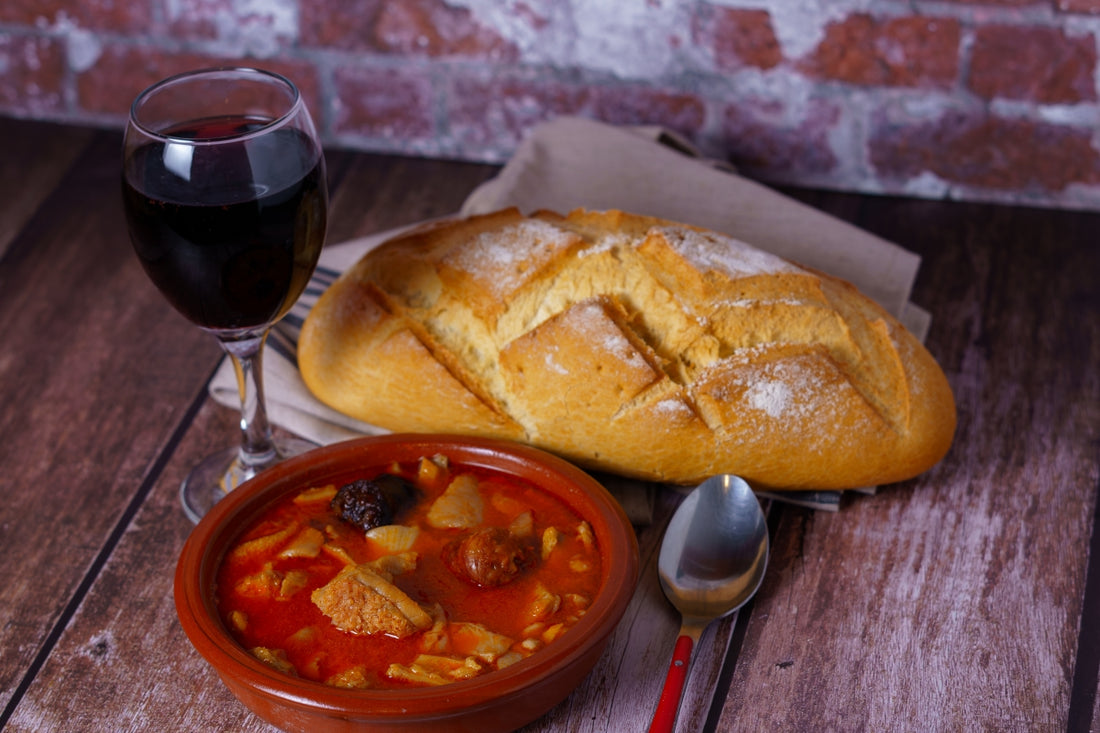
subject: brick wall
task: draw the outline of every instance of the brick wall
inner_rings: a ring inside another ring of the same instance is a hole
[[[618,123],[660,123],[685,135],[710,155],[729,159],[745,173],[769,181],[847,190],[1100,209],[1099,0],[362,0],[0,0],[0,114],[120,126],[131,98],[150,81],[181,69],[243,59],[287,74],[301,85],[329,144],[352,148],[502,162],[532,125],[555,114],[585,115]]]

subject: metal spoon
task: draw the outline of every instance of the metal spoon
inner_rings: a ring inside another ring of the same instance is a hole
[[[703,630],[715,619],[728,615],[742,606],[756,593],[764,576],[769,553],[768,531],[760,504],[746,482],[737,476],[720,475],[709,478],[692,491],[676,510],[663,539],[658,560],[659,580],[665,595],[682,615],[682,625],[660,699],[649,732],[662,733],[673,729],[695,647]]]

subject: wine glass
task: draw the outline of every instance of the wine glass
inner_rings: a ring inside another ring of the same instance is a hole
[[[185,512],[195,523],[223,495],[273,463],[314,446],[302,440],[274,437],[266,413],[262,376],[262,348],[271,326],[289,310],[308,283],[320,254],[326,230],[328,197],[324,157],[313,122],[295,84],[278,74],[247,68],[216,68],[189,72],[166,78],[142,92],[131,106],[123,147],[123,201],[132,245],[148,276],[181,314],[216,337],[234,365],[241,397],[240,446],[219,452],[197,465],[184,480],[180,492]]]

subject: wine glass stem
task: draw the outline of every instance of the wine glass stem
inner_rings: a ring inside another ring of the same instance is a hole
[[[261,333],[243,338],[221,341],[222,347],[230,357],[236,374],[241,406],[240,426],[241,440],[239,459],[245,469],[257,471],[276,460],[277,452],[268,419],[263,384],[262,355],[268,332],[265,328]]]

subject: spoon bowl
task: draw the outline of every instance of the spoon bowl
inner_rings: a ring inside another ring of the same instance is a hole
[[[649,733],[672,731],[694,649],[703,631],[713,620],[728,615],[743,606],[758,590],[765,573],[769,552],[769,537],[764,515],[757,499],[744,479],[731,475],[719,475],[707,479],[688,495],[675,512],[666,530],[658,559],[658,575],[663,592],[682,617],[682,625],[659,703]]]

